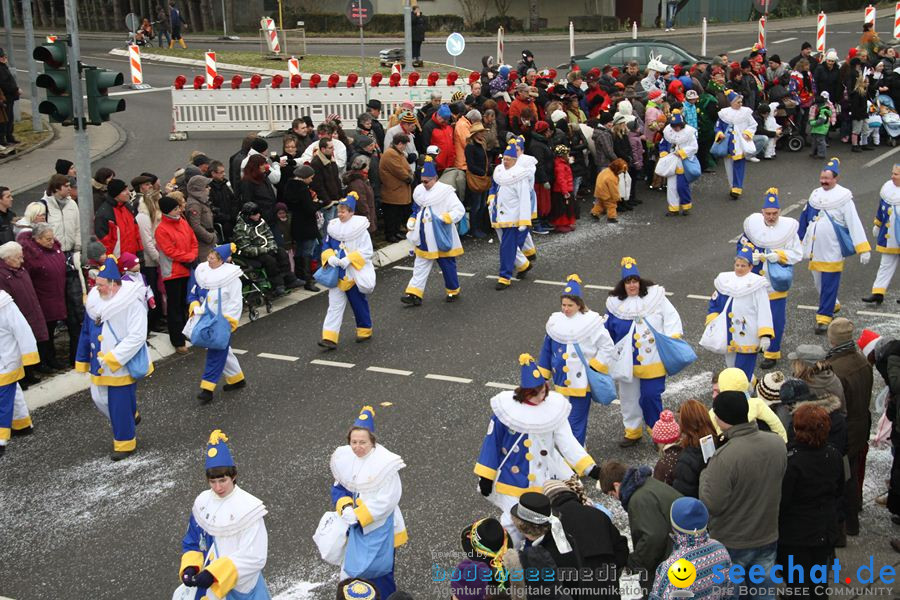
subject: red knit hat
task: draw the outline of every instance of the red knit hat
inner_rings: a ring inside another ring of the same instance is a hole
[[[851,47],[848,52],[847,59],[849,60],[857,56],[858,54],[858,49],[855,47]]]
[[[868,357],[874,350],[876,344],[881,337],[873,331],[867,329],[863,329],[857,341],[857,345],[865,356]]]
[[[545,121],[538,121],[533,128],[536,133],[541,133],[545,132],[549,130],[549,124]]]
[[[667,409],[662,412],[658,421],[653,425],[652,432],[652,440],[654,443],[667,444],[677,442],[680,438],[681,431],[672,411]]]

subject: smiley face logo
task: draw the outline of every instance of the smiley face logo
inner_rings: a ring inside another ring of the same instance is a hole
[[[686,588],[693,584],[696,578],[696,570],[693,564],[686,559],[682,558],[671,565],[668,570],[668,577],[671,584],[678,588]]]

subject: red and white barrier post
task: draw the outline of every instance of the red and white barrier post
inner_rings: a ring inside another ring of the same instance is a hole
[[[895,8],[895,17],[893,31],[893,37],[896,39],[900,39],[900,2],[897,2]]]
[[[139,46],[132,44],[129,48],[130,76],[131,75],[129,87],[132,89],[149,89],[151,86],[144,84],[143,79],[142,67],[140,50]]]
[[[873,32],[875,27],[876,13],[876,9],[873,5],[869,5],[865,8],[864,17],[864,24],[871,24],[873,27]]]
[[[205,53],[206,71],[205,81],[208,88],[213,88],[213,81],[217,75],[217,68],[216,53],[211,50]]]
[[[498,28],[497,36],[496,65],[503,65],[504,41],[504,30],[502,26]]]
[[[274,20],[268,17],[264,17],[260,20],[261,28],[265,30],[267,44],[270,52],[274,54],[280,54],[281,51],[277,28]]]
[[[44,39],[46,39],[46,43],[50,44],[51,43],[56,42],[58,38],[54,35],[49,35]]]
[[[299,60],[295,57],[292,56],[288,61],[289,79],[296,75],[300,75],[300,71]]]
[[[816,42],[816,53],[826,53],[826,38],[827,16],[824,12],[820,12],[817,19]]]
[[[766,48],[766,16],[764,15],[759,19],[758,28],[758,44],[760,48]]]

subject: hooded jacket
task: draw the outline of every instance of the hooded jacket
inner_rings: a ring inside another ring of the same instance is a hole
[[[628,514],[634,549],[628,559],[628,567],[634,570],[643,569],[651,576],[655,573],[658,566],[671,551],[670,526],[670,512],[672,503],[682,495],[675,489],[653,478],[650,467],[643,466],[628,469],[620,485],[619,497]]]
[[[854,344],[851,348],[829,357],[828,361],[834,373],[840,381],[844,392],[847,423],[848,447],[847,452],[848,456],[856,456],[866,448],[871,430],[871,412],[869,407],[872,394],[874,380],[872,367]]]
[[[164,280],[189,277],[191,273],[191,268],[198,258],[198,243],[193,231],[187,221],[182,217],[175,219],[164,214],[154,234],[159,256],[159,264],[162,276]]]
[[[45,195],[43,201],[47,207],[47,222],[53,230],[55,236],[58,241],[63,252],[81,251],[80,217],[77,203],[68,197],[61,204],[53,195]]]
[[[107,195],[106,200],[99,208],[95,214],[94,225],[94,231],[97,238],[104,246],[108,254],[114,254],[118,256],[125,252],[129,252],[140,257],[143,247],[140,236],[140,232],[133,213],[128,203],[120,203]]]
[[[832,548],[838,537],[838,505],[844,494],[844,468],[840,453],[830,443],[818,449],[792,441],[788,446],[787,468],[783,478],[779,514],[779,545],[826,548]]]
[[[5,261],[0,260],[0,290],[4,291],[9,294],[27,321],[37,341],[42,342],[49,338],[45,319],[28,271],[23,266],[13,270]]]

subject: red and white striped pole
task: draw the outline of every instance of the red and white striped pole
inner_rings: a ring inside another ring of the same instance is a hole
[[[876,15],[876,9],[873,5],[869,5],[865,8],[864,19],[864,24],[871,24],[874,32],[875,25]]]
[[[205,53],[206,71],[206,82],[207,88],[212,88],[214,79],[217,75],[216,53],[211,50]]]
[[[504,43],[504,30],[502,26],[498,28],[497,37],[497,47],[496,54],[497,52],[496,63],[498,65],[503,65]]]
[[[130,69],[131,73],[131,86],[140,86],[143,82],[141,59],[140,50],[139,46],[133,44],[129,46]]]
[[[766,48],[766,16],[764,15],[759,19],[758,30],[758,44],[760,48]]]
[[[824,12],[820,12],[817,19],[816,46],[816,53],[826,53],[826,38],[827,16]]]
[[[289,79],[296,75],[300,75],[299,60],[295,57],[292,56],[288,61]]]
[[[895,39],[900,39],[900,2],[897,2],[895,8],[895,18],[894,22],[893,35]]]
[[[46,43],[52,43],[57,41],[57,36],[53,35],[49,35],[44,39],[46,39]]]

